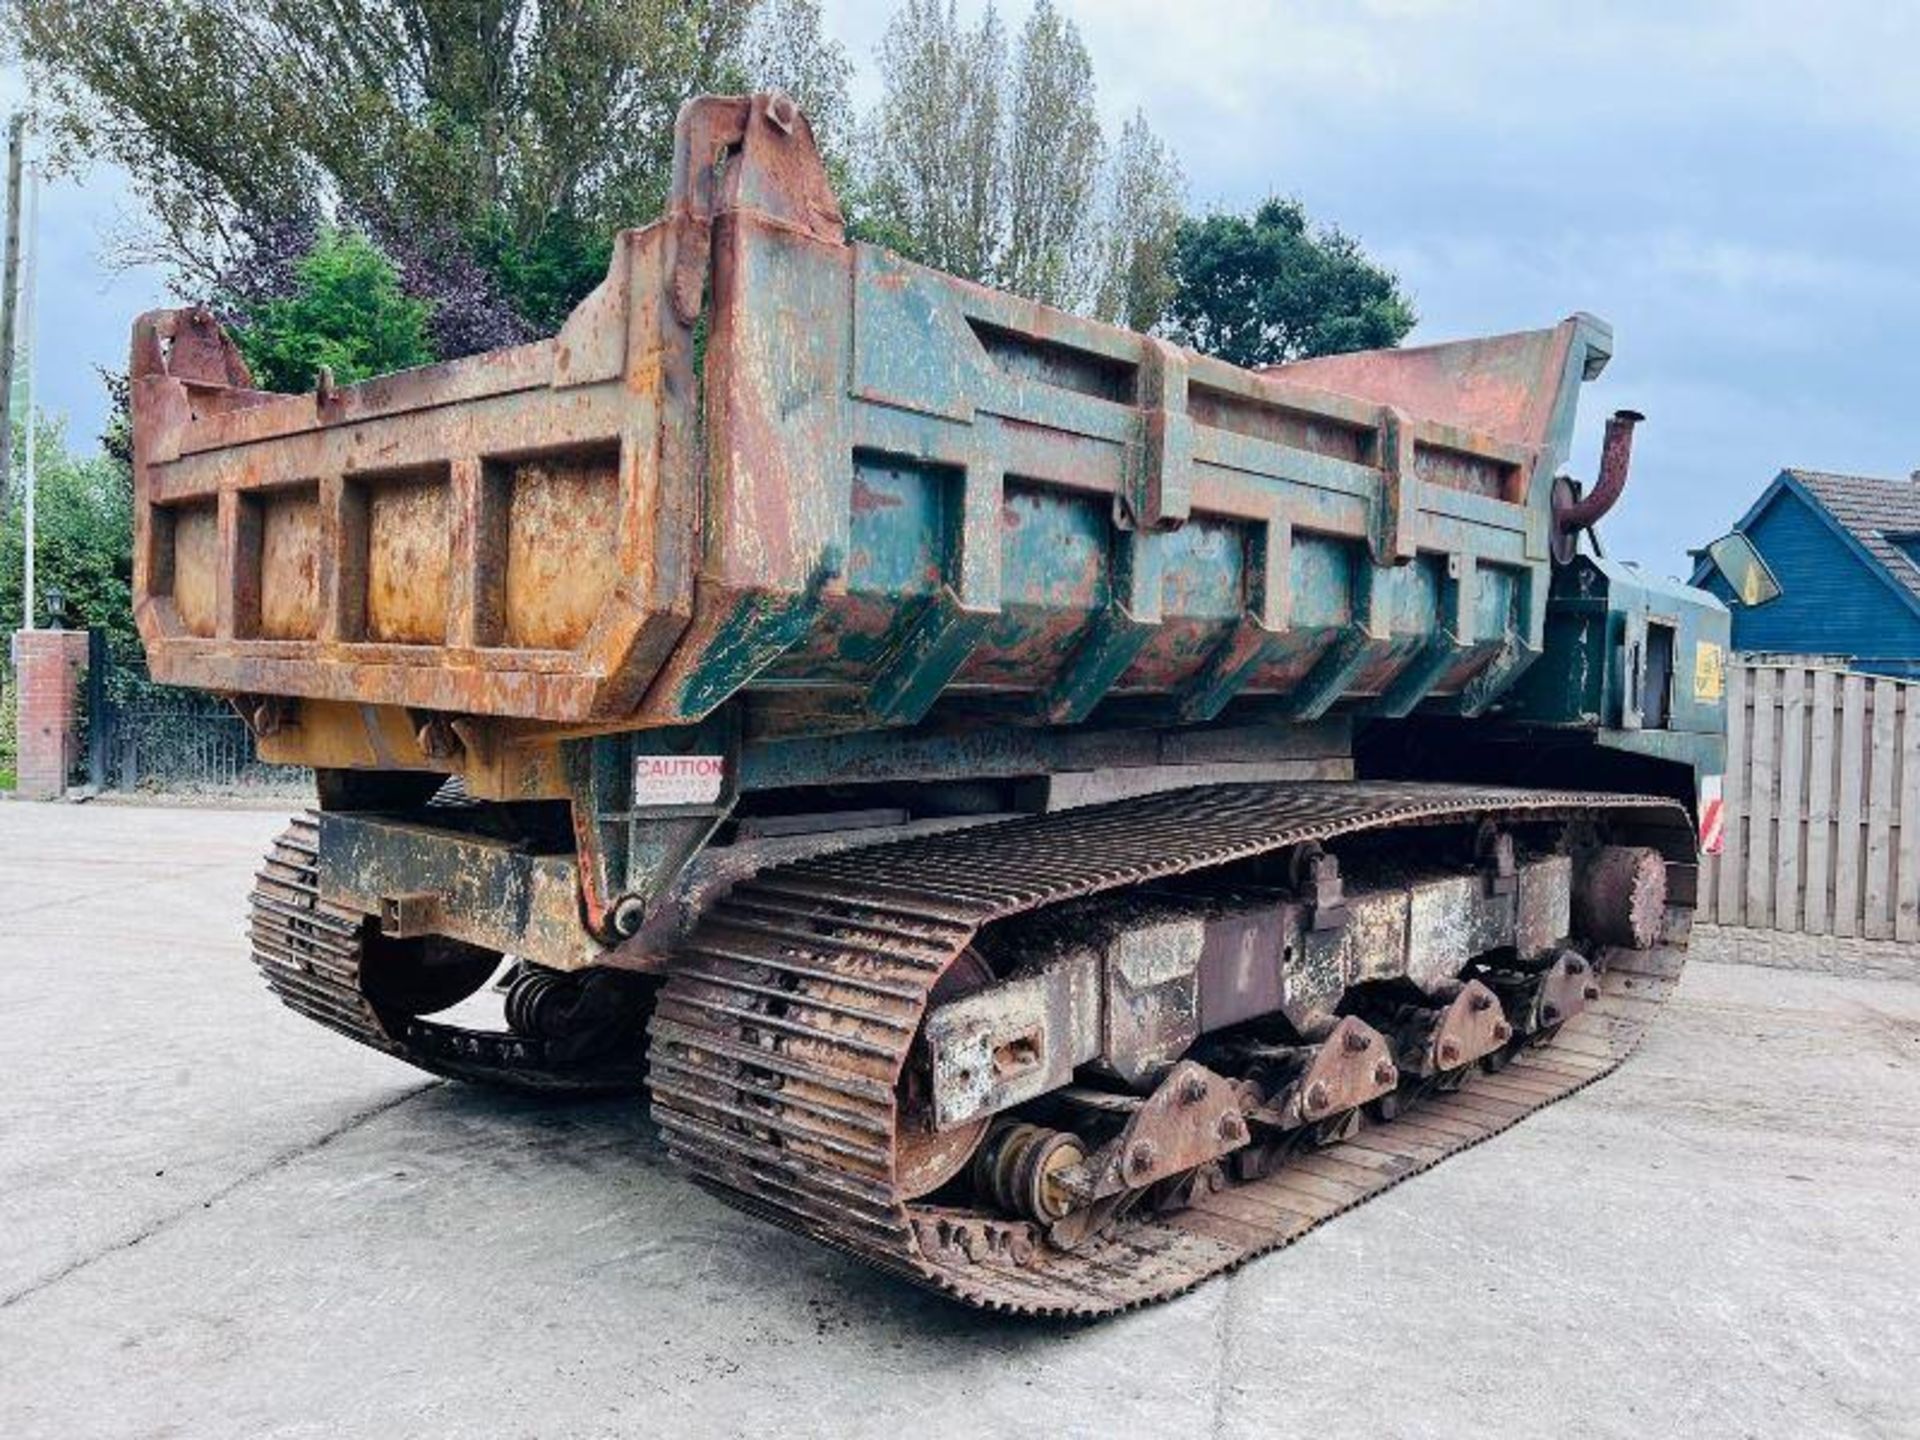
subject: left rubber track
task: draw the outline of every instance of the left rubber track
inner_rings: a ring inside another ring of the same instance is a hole
[[[330,904],[321,898],[318,875],[318,825],[311,815],[296,817],[274,843],[255,879],[249,927],[253,958],[269,986],[289,1008],[356,1041],[443,1077],[533,1093],[589,1095],[640,1091],[644,1073],[637,1032],[631,1052],[581,1061],[558,1059],[546,1040],[502,1032],[466,1028],[380,1009],[364,988],[365,936],[371,918]]]

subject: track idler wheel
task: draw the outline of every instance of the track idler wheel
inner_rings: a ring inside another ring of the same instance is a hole
[[[383,935],[368,925],[362,934],[359,984],[368,1001],[384,1015],[411,1017],[430,1015],[446,1010],[479,991],[500,967],[500,953],[438,935],[398,938]]]
[[[894,1151],[895,1182],[902,1196],[912,1198],[930,1194],[965,1170],[988,1132],[991,1117],[982,1115],[942,1131],[935,1127],[929,1059],[924,1034],[917,1036],[896,1088],[897,1126]],[[970,948],[960,953],[940,976],[931,989],[926,1008],[928,1012],[991,985],[995,976],[981,954]]]
[[[1073,1207],[1075,1195],[1063,1177],[1086,1163],[1088,1153],[1077,1135],[1017,1121],[998,1123],[973,1159],[972,1176],[976,1193],[1006,1211],[1047,1226],[1064,1218]]]

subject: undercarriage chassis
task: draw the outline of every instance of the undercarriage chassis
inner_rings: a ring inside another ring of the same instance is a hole
[[[1280,1219],[1248,1220],[1258,1195],[1293,1194],[1334,1157],[1471,1140],[1436,1114],[1504,1124],[1616,1063],[1639,1025],[1628,995],[1656,998],[1675,969],[1697,878],[1689,817],[1671,802],[1620,796],[1352,783],[1205,786],[1019,819],[971,822],[768,865],[714,884],[657,976],[597,964],[575,972],[503,956],[483,939],[450,939],[451,916],[329,891],[327,834],[348,855],[359,819],[304,821],[277,848],[256,895],[256,956],[282,998],[320,1021],[439,1073],[547,1090],[637,1089],[644,1074],[668,1146],[725,1196],[979,1304],[1093,1314],[1173,1292],[1233,1258],[1183,1239],[1177,1266],[1139,1269],[1090,1297],[1084,1267],[1175,1232],[1237,1230],[1240,1256],[1291,1238]],[[524,881],[502,926],[539,914],[541,858],[474,832],[474,872],[440,877],[490,895],[501,866]],[[504,1025],[474,1029],[437,1009],[480,992],[499,961]]]

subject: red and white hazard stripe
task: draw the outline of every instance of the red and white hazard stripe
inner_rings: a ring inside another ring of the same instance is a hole
[[[1717,855],[1722,852],[1725,834],[1724,803],[1722,793],[1722,776],[1715,774],[1701,777],[1699,791],[1699,846],[1703,854]]]

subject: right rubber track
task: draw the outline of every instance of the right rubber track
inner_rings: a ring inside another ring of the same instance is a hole
[[[1475,821],[1604,818],[1626,836],[1683,863],[1693,858],[1691,823],[1679,805],[1648,797],[1402,784],[1215,785],[822,856],[760,873],[709,910],[680,951],[652,1018],[648,1054],[654,1116],[671,1151],[702,1184],[738,1206],[974,1306],[1032,1315],[1093,1317],[1165,1299],[1273,1249],[1609,1073],[1636,1047],[1649,1014],[1670,990],[1684,958],[1676,951],[1613,955],[1599,999],[1544,1046],[1521,1050],[1505,1069],[1425,1101],[1393,1122],[1288,1160],[1267,1177],[1202,1194],[1181,1212],[1129,1219],[1071,1254],[1043,1244],[983,1244],[983,1235],[1025,1228],[987,1213],[937,1209],[901,1196],[895,1180],[896,1086],[937,980],[983,925],[1050,904],[1364,830]]]

